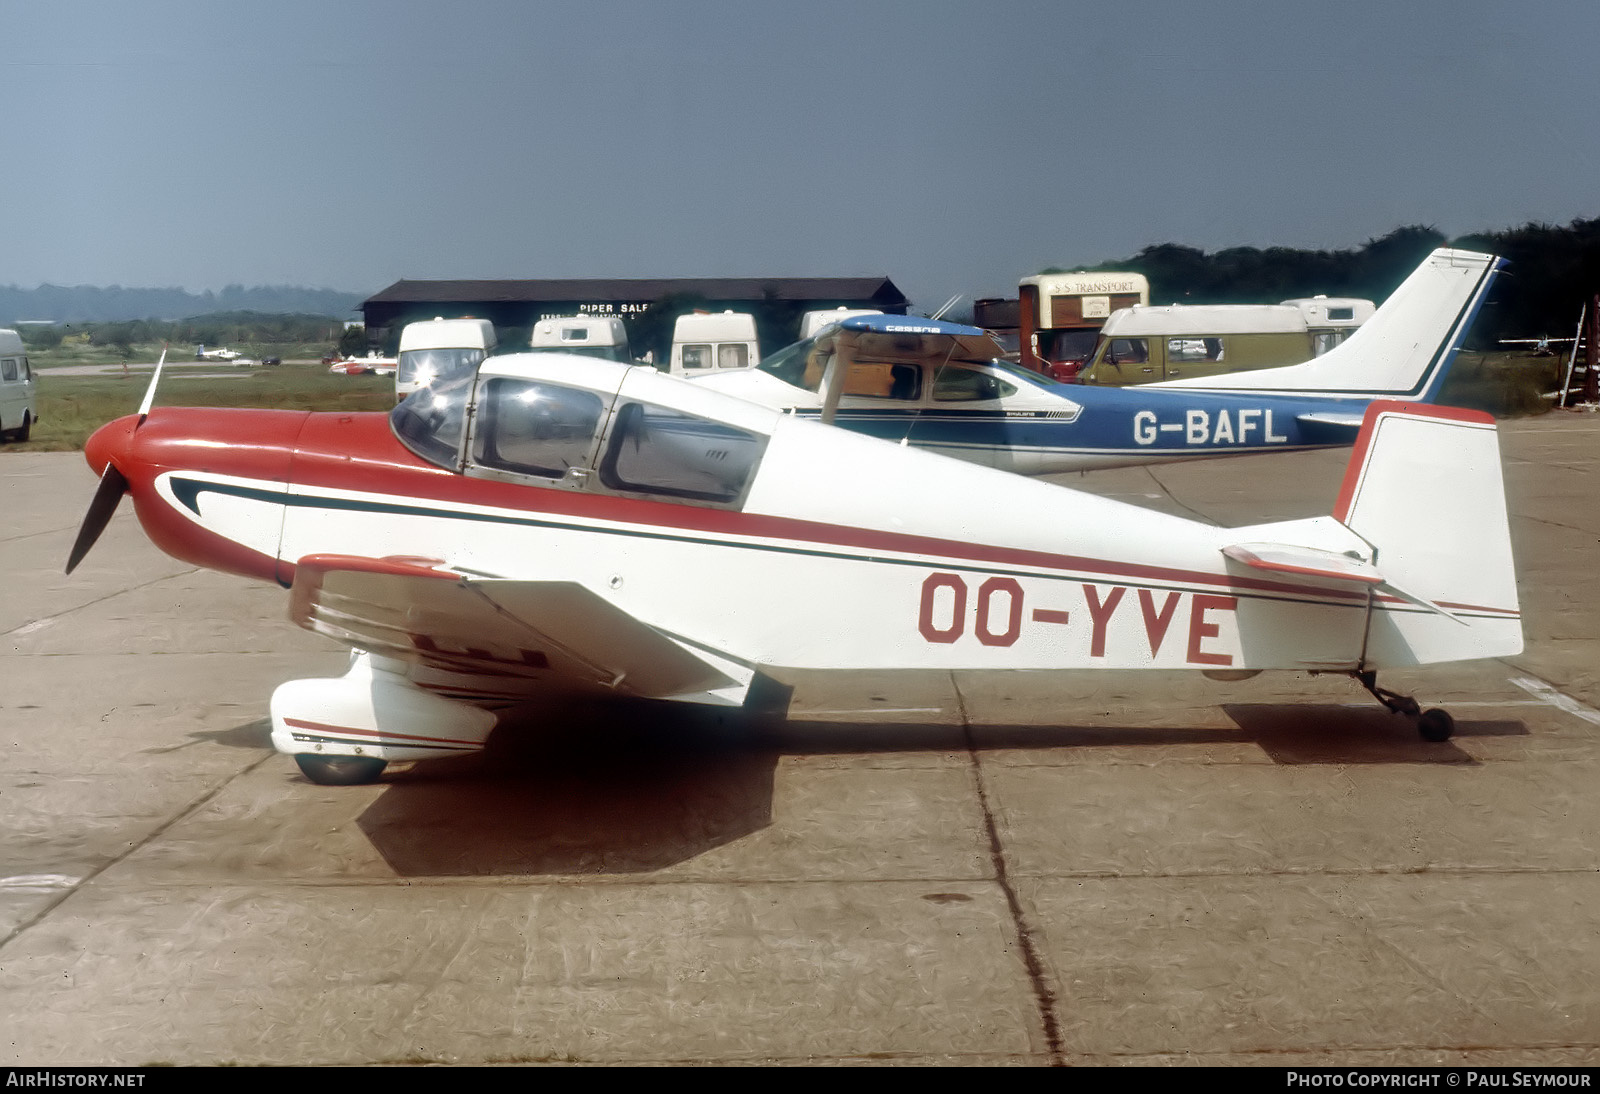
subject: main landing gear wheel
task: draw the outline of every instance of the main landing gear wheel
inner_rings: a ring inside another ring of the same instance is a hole
[[[349,756],[328,756],[317,754],[304,753],[293,756],[303,774],[311,781],[320,785],[359,785],[371,783],[377,780],[386,766],[386,760],[369,757]]]
[[[1419,715],[1417,723],[1418,730],[1423,739],[1430,742],[1444,742],[1452,736],[1454,729],[1453,717],[1445,710],[1438,708],[1432,708]]]

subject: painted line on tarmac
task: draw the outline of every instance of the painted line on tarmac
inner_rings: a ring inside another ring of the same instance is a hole
[[[1600,712],[1573,698],[1566,695],[1547,683],[1532,677],[1510,677],[1510,682],[1547,704],[1594,724],[1600,725]]]
[[[55,874],[30,874],[0,878],[0,893],[15,893],[40,894],[69,889],[79,883],[82,879],[77,877]]]
[[[941,713],[947,708],[939,707],[918,707],[906,708],[872,707],[865,708],[830,709],[816,710],[802,710],[796,711],[800,716],[888,713]]]

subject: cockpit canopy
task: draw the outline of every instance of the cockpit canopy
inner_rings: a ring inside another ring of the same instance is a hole
[[[401,442],[423,459],[456,472],[535,485],[732,508],[742,504],[779,414],[664,375],[652,368],[549,352],[497,356],[415,392],[393,410],[390,423]]]

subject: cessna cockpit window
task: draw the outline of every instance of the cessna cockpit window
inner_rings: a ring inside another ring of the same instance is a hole
[[[494,377],[480,391],[474,427],[474,460],[480,464],[493,469],[560,479],[571,467],[588,467],[605,408],[600,397],[592,392],[546,383]]]
[[[458,468],[467,401],[475,376],[469,371],[419,389],[402,401],[390,415],[391,426],[400,440],[415,453],[430,462],[453,469]]]
[[[1015,395],[1018,389],[1009,383],[987,373],[959,367],[947,367],[936,371],[933,387],[932,398],[936,401],[969,401],[998,399]]]
[[[921,369],[916,366],[881,362],[857,362],[850,366],[843,391],[843,395],[902,400],[916,400],[920,395]]]
[[[767,439],[764,435],[659,406],[630,401],[619,410],[599,473],[604,487],[620,492],[649,494],[717,503],[734,502],[741,496],[757,464]]]

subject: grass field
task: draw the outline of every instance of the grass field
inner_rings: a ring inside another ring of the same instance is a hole
[[[334,375],[320,364],[231,369],[228,378],[187,378],[178,370],[163,371],[155,406],[208,406],[299,409],[325,411],[387,411],[394,407],[394,381],[392,377]],[[81,448],[86,438],[100,425],[137,410],[149,382],[151,368],[130,368],[128,376],[61,376],[41,368],[37,374],[37,417],[29,442],[0,445],[0,452],[73,450]]]
[[[324,411],[386,411],[394,407],[392,377],[334,375],[319,364],[289,364],[277,367],[217,368],[230,374],[225,378],[186,377],[183,370],[164,371],[156,406],[210,406],[302,409]],[[38,418],[28,442],[0,445],[0,452],[80,449],[87,436],[104,423],[136,410],[149,381],[150,367],[130,367],[128,376],[56,376],[49,367],[38,368]],[[1554,390],[1565,367],[1565,358],[1506,353],[1461,353],[1447,382],[1442,403],[1487,411],[1499,418],[1544,413],[1552,404],[1540,394]]]
[[[28,349],[28,356],[33,369],[46,371],[56,367],[93,364],[152,363],[159,358],[163,347],[158,343],[141,343],[132,347],[131,353],[125,353],[116,346],[90,344],[78,342],[65,342],[59,346],[47,348],[32,347]],[[261,343],[242,343],[211,347],[232,349],[254,359],[274,355],[282,360],[319,360],[330,351],[330,342],[273,344]],[[194,346],[185,344],[168,346],[168,361],[193,361]]]

